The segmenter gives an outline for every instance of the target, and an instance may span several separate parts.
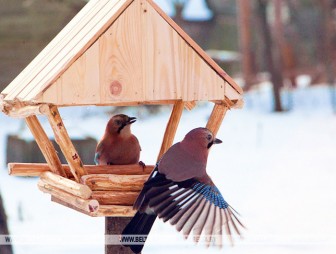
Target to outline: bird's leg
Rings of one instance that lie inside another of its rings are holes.
[[[146,165],[143,161],[139,161],[138,165],[139,164],[141,167],[142,165],[143,171],[145,171]]]

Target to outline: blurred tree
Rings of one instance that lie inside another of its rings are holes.
[[[0,193],[0,235],[9,235],[9,232],[7,224],[7,218],[3,204],[2,197]],[[12,245],[10,244],[6,245],[0,244],[0,253],[3,254],[13,254],[13,252]]]
[[[319,40],[321,45],[320,50],[321,55],[320,58],[320,62],[323,66],[327,82],[331,88],[331,97],[333,108],[336,113],[336,103],[335,84],[335,80],[336,60],[335,62],[336,54],[336,48],[335,44],[336,42],[335,15],[336,1],[332,0],[320,0],[315,2],[317,2],[321,10],[321,14],[320,31],[321,31]]]
[[[237,1],[238,7],[238,21],[240,40],[241,62],[243,75],[245,83],[244,88],[247,91],[252,85],[253,81],[255,78],[255,68],[252,67],[255,65],[253,58],[252,29],[251,30],[252,20],[252,1],[239,0]]]
[[[265,60],[266,68],[269,72],[271,81],[273,85],[274,109],[275,112],[279,112],[283,111],[280,95],[280,90],[283,85],[283,79],[281,66],[279,58],[280,55],[278,50],[272,40],[271,32],[267,17],[267,10],[268,0],[257,0],[257,10],[260,21],[260,37],[264,45],[263,53]]]

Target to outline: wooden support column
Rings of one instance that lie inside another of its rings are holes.
[[[215,137],[221,125],[226,113],[228,109],[228,107],[227,105],[223,103],[219,104],[216,103],[214,106],[213,110],[207,123],[206,128],[208,129],[212,132]]]
[[[56,106],[52,105],[42,105],[41,112],[47,116],[51,126],[54,132],[56,142],[57,142],[61,149],[70,167],[70,170],[74,177],[77,182],[79,182],[81,177],[82,176],[87,174],[86,170],[84,169],[83,164],[75,148],[70,139],[62,120],[60,115]]]
[[[30,116],[25,118],[26,123],[33,135],[43,155],[47,162],[50,169],[52,173],[58,174],[66,178],[66,174],[62,166],[61,162],[53,145],[47,136],[36,116]]]
[[[125,227],[130,221],[133,217],[106,217],[105,222],[105,243],[106,241],[105,248],[105,254],[133,254],[133,252],[129,247],[125,247],[121,245],[109,245],[107,239],[108,241],[109,236],[116,236],[121,234]]]
[[[172,146],[177,129],[184,107],[184,102],[182,101],[176,101],[174,105],[170,118],[167,124],[160,151],[157,160],[158,161],[167,150]]]

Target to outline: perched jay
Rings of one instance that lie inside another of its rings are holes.
[[[102,138],[97,146],[94,160],[97,165],[110,165],[114,164],[117,165],[134,164],[139,163],[139,160],[141,148],[138,140],[131,132],[131,124],[135,122],[137,118],[128,116],[123,114],[119,114],[112,117],[107,124],[105,132]]]
[[[244,227],[237,217],[234,210],[223,198],[220,192],[206,172],[206,167],[209,150],[212,145],[222,143],[222,141],[214,137],[210,130],[203,128],[197,128],[190,131],[181,142],[175,144],[165,153],[158,163],[145,184],[134,205],[137,212],[133,218],[123,231],[121,239],[126,239],[126,235],[148,235],[148,234],[157,216],[165,222],[167,221],[176,226],[177,231],[182,231],[186,239],[192,230],[195,237],[200,236],[202,232],[207,236],[214,235],[215,243],[220,246],[222,245],[222,227],[224,227],[227,235],[231,241],[231,227],[239,236],[240,234],[237,224]],[[140,253],[144,244],[129,244],[123,243],[127,246],[135,253]]]

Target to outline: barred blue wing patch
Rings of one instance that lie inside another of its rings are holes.
[[[229,204],[224,199],[217,187],[215,186],[202,183],[195,179],[191,179],[181,182],[175,182],[166,178],[164,174],[154,170],[146,183],[142,192],[141,207],[145,207],[147,210],[137,208],[141,206],[134,205],[136,208],[143,212],[150,210],[165,222],[169,221],[178,231],[182,231],[186,238],[192,231],[197,238],[203,233],[208,236],[212,235],[216,240],[215,244],[222,245],[222,233],[224,229],[230,241],[232,241],[232,236],[233,231],[240,235],[240,227],[244,227]],[[206,244],[210,244],[209,240]]]
[[[229,205],[228,204],[224,199],[217,187],[198,182],[192,188],[194,191],[204,196],[209,202],[222,209],[226,209]]]

